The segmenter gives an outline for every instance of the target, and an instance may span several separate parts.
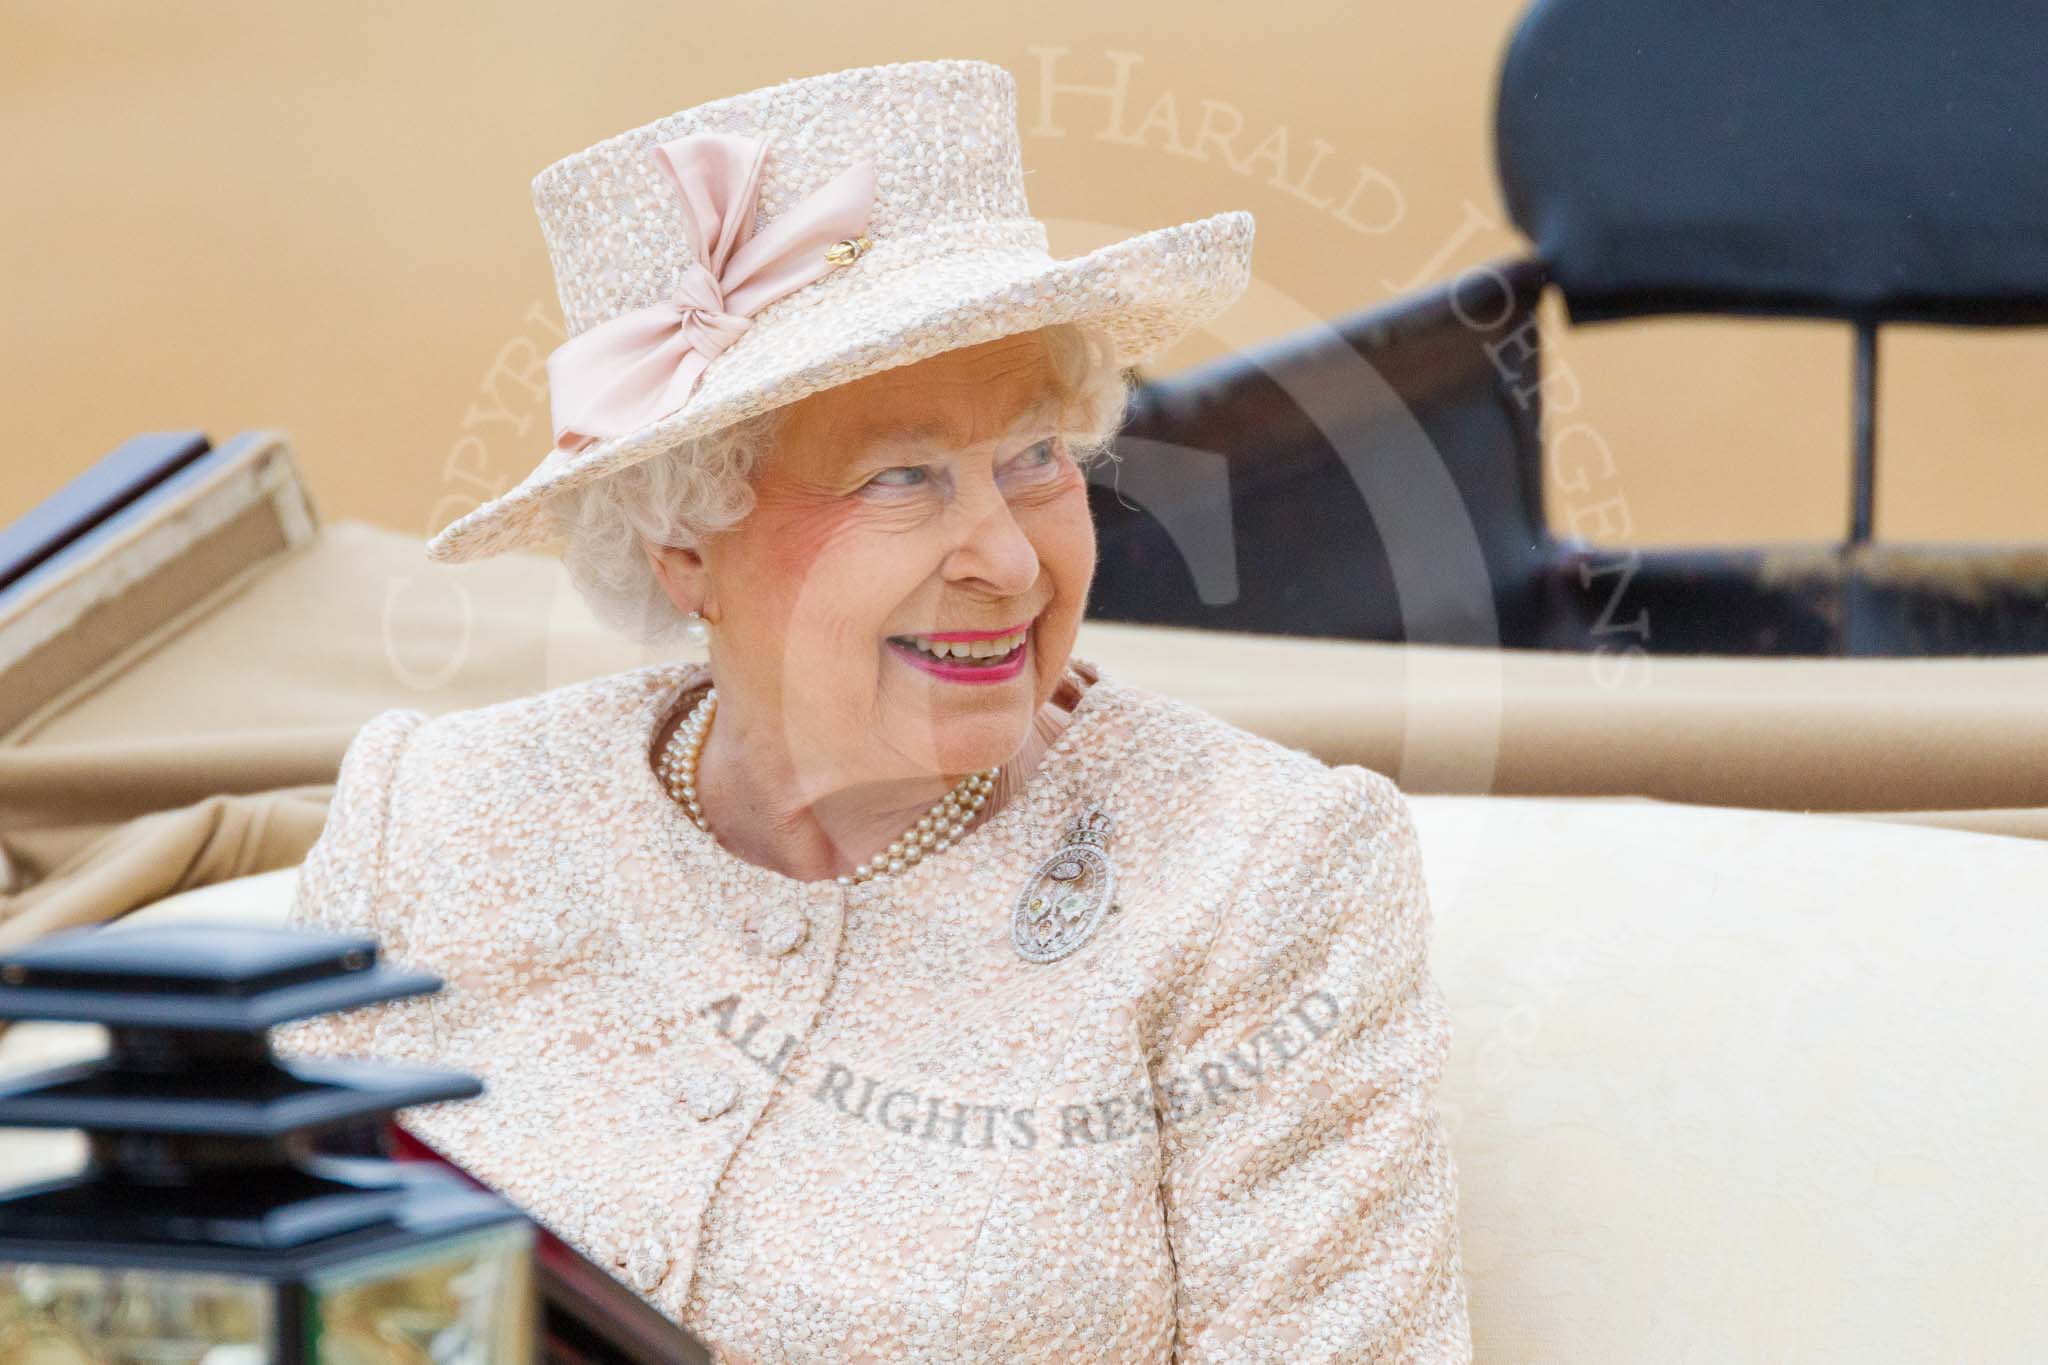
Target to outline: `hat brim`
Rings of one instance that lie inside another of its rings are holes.
[[[447,526],[426,547],[429,558],[445,562],[469,561],[549,539],[547,500],[701,436],[833,387],[933,355],[1060,323],[1092,325],[1116,341],[1120,364],[1131,365],[1154,355],[1227,308],[1248,285],[1255,223],[1248,212],[1234,211],[1147,232],[1080,256],[1059,260],[1039,251],[981,251],[955,254],[885,272],[849,272],[829,300],[805,308],[804,290],[762,312],[746,335],[711,363],[685,406],[635,431],[590,445],[572,456],[549,458],[520,484]]]

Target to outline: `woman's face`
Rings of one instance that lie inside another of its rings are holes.
[[[1061,441],[1059,396],[1043,338],[1032,332],[940,355],[824,392],[797,403],[754,479],[755,507],[740,524],[707,540],[700,553],[665,551],[671,595],[715,622],[711,648],[723,717],[744,715],[747,731],[777,726],[802,772],[878,780],[964,773],[1011,759],[1062,676],[1083,612],[1096,560],[1084,476]]]

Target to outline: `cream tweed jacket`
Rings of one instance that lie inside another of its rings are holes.
[[[730,855],[668,799],[652,763],[654,736],[709,678],[701,665],[661,665],[440,719],[392,711],[367,724],[347,753],[326,831],[305,862],[292,923],[377,936],[388,959],[442,974],[444,991],[280,1029],[281,1054],[363,1056],[460,1068],[486,1082],[481,1098],[408,1110],[400,1121],[710,1343],[722,1361],[1466,1361],[1471,1355],[1452,1162],[1435,1098],[1450,1041],[1446,1007],[1427,965],[1431,920],[1411,813],[1393,780],[1358,766],[1333,767],[1073,661],[1088,687],[1025,787],[949,849],[862,885],[797,880]],[[1118,910],[1070,957],[1026,962],[1008,937],[1012,901],[1074,815],[1097,807],[1113,815]]]

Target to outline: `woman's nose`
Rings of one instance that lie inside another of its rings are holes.
[[[1005,499],[998,495],[983,499],[966,519],[966,530],[945,563],[945,577],[954,582],[980,582],[992,594],[1007,596],[1020,595],[1034,586],[1039,572],[1038,552]]]

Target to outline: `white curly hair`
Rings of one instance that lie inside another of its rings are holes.
[[[752,474],[772,446],[791,408],[785,406],[696,439],[551,500],[549,510],[557,534],[565,541],[564,562],[572,582],[598,620],[645,644],[664,643],[681,637],[685,619],[660,587],[646,548],[651,545],[692,548],[710,535],[739,523],[753,507]],[[1127,417],[1132,379],[1120,365],[1114,342],[1101,332],[1076,324],[1057,324],[1041,329],[1064,406],[1062,433],[1071,456],[1082,465],[1112,456],[1113,437]]]

